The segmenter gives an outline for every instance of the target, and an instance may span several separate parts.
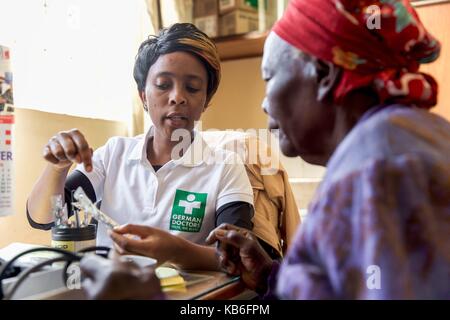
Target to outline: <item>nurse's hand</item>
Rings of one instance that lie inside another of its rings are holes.
[[[178,237],[160,229],[141,225],[128,224],[123,226],[117,227],[111,232],[109,234],[115,245],[114,246],[119,254],[137,254],[153,258],[157,260],[159,265],[168,261],[175,256],[181,254],[182,244]]]
[[[241,275],[241,278],[248,288],[255,290],[261,293],[265,292],[267,288],[267,281],[272,267],[273,261],[259,243],[255,236],[249,230],[241,228],[228,224],[222,224],[212,231],[206,240],[206,244],[212,244],[218,241],[217,252],[222,268],[230,274],[237,275]]]
[[[165,297],[161,291],[160,282],[152,268],[141,268],[133,263],[106,259],[93,255],[88,255],[80,261],[80,267],[84,278],[82,282],[83,289],[89,299],[164,299]]]
[[[85,168],[88,172],[92,171],[92,160],[93,150],[89,145],[84,136],[78,129],[71,129],[71,130],[58,132],[55,136],[52,137],[44,147],[43,154],[44,159],[53,164],[55,168],[63,170],[64,169],[69,169],[73,162],[79,163],[83,163]]]

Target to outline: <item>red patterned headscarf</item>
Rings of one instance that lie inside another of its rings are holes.
[[[334,93],[335,101],[338,102],[350,92],[356,89],[369,86],[373,87],[377,93],[381,103],[394,102],[415,105],[422,108],[430,108],[436,104],[438,87],[436,82],[431,76],[418,71],[420,64],[434,61],[439,56],[440,44],[425,29],[408,0],[291,0],[283,18],[274,25],[273,31],[283,39],[304,52],[323,60],[333,63],[343,68],[342,77]]]

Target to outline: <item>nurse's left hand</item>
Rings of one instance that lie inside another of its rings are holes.
[[[111,232],[109,234],[111,238],[114,242],[116,251],[120,254],[137,254],[153,258],[158,261],[158,265],[162,264],[178,254],[182,247],[180,242],[180,238],[165,231],[160,229],[141,225],[128,224],[123,226],[117,227]]]

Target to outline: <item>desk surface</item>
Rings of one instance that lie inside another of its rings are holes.
[[[239,277],[231,277],[221,272],[205,271],[197,272],[194,271],[190,272],[181,272],[187,282],[186,291],[172,291],[166,293],[169,298],[177,300],[210,299],[229,299],[239,294],[246,289],[244,287],[241,283]],[[197,275],[205,278],[197,283],[189,284],[189,275]]]
[[[238,277],[231,277],[222,272],[204,271],[193,271],[191,272],[183,272],[184,274],[204,277],[204,280],[192,284],[188,284],[185,291],[171,291],[166,293],[169,299],[178,300],[226,300],[241,297],[244,293],[246,297],[251,298],[255,296],[251,291],[247,290]],[[83,300],[86,299],[83,290],[69,290],[65,288],[31,297],[29,299],[50,300]]]
[[[180,300],[192,300],[197,299],[201,300],[224,299],[232,299],[237,297],[244,299],[253,297],[256,295],[246,288],[240,281],[239,277],[231,277],[222,272],[210,271],[179,271],[187,283],[185,290],[172,291],[166,292],[169,299]],[[61,288],[51,291],[47,291],[43,293],[32,296],[26,295],[30,299],[86,299],[82,290],[70,290],[65,288]],[[58,288],[65,284],[53,285],[53,288]],[[39,281],[28,285],[40,285]],[[48,279],[39,278],[41,282]],[[60,274],[57,275],[59,280]],[[47,289],[50,290],[51,286]]]

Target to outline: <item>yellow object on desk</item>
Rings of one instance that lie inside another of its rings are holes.
[[[158,267],[155,271],[157,276],[160,280],[161,286],[164,292],[174,291],[178,291],[185,292],[186,290],[186,283],[184,279],[177,270],[172,268],[166,267]]]

